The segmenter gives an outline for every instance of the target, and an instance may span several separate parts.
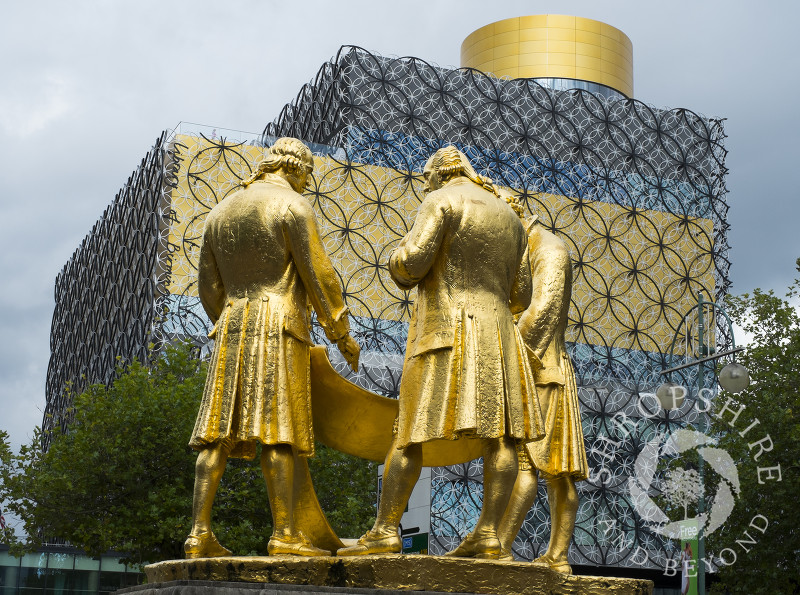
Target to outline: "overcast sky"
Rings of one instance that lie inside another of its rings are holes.
[[[111,2],[3,0],[0,24],[0,378],[0,427],[10,433],[14,448],[28,440],[42,416],[55,276],[161,132],[183,121],[258,133],[343,44],[355,44],[384,55],[417,56],[444,66],[459,66],[460,43],[470,32],[492,21],[529,14],[571,14],[604,21],[624,31],[634,43],[635,97],[658,107],[684,107],[711,117],[726,117],[733,292],[740,293],[756,287],[784,289],[795,276],[794,261],[800,255],[798,187],[792,180],[799,166],[797,105],[800,79],[796,58],[800,2],[618,1],[527,1],[323,2],[119,0]]]

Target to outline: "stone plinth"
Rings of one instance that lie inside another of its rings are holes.
[[[579,594],[594,595],[652,595],[653,583],[647,580],[583,576],[565,576],[542,566],[524,562],[483,560],[422,555],[391,554],[357,557],[326,557],[314,558],[292,557],[230,557],[207,559],[166,561],[146,566],[145,571],[149,584],[120,591],[137,595],[265,595],[287,591],[299,594],[336,593],[371,593],[387,595],[410,591],[433,593],[543,595]]]

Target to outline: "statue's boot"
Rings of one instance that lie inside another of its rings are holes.
[[[572,568],[566,560],[556,560],[551,558],[547,553],[533,560],[532,564],[538,564],[545,565],[551,569],[562,574],[571,575],[572,573]]]
[[[489,536],[479,537],[472,533],[465,538],[457,548],[445,554],[445,556],[491,559],[500,559],[502,550],[499,539],[495,536]]]
[[[270,556],[280,556],[287,555],[313,557],[330,556],[332,552],[314,546],[301,532],[294,536],[288,536],[280,538],[274,536],[269,540],[268,547],[268,552]]]
[[[337,551],[337,556],[355,556],[372,554],[393,553],[400,553],[402,550],[402,540],[396,532],[392,534],[381,534],[371,530],[358,539],[356,544],[348,547],[342,548]]]
[[[230,556],[232,552],[220,544],[215,536],[211,531],[208,531],[197,535],[189,535],[184,544],[184,551],[187,559],[208,558]]]

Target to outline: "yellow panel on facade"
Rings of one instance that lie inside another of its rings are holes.
[[[524,53],[519,56],[519,67],[540,66],[544,71],[544,67],[547,65],[548,59],[548,55],[545,53]]]
[[[589,80],[593,78],[597,78],[595,69],[589,68],[584,68],[580,66],[576,66],[575,71],[575,78],[578,80]]]
[[[611,37],[605,34],[601,35],[600,43],[601,47],[611,50],[615,50],[625,47],[621,45],[616,37]]]
[[[548,39],[556,41],[575,41],[576,38],[575,29],[557,28],[551,27],[547,29],[548,35]]]
[[[601,58],[601,62],[599,71],[605,74],[617,76],[617,66],[607,60]]]
[[[494,48],[490,48],[481,52],[474,57],[474,63],[482,65],[489,65],[493,61],[494,55]],[[483,68],[479,66],[471,66],[480,70],[483,70]]]
[[[576,35],[580,32],[588,32],[597,34],[601,34],[604,23],[595,20],[582,17],[575,17],[575,23]]]
[[[617,41],[619,40],[619,33],[622,33],[618,29],[605,23],[601,23],[601,34]]]
[[[620,84],[621,80],[621,79],[615,76],[607,74],[602,75],[607,82],[605,84],[613,88],[616,88],[616,85]]]
[[[519,60],[520,56],[515,54],[513,55],[497,58],[496,56],[493,65],[493,67],[497,73],[501,70],[507,70],[517,68],[519,65]]]
[[[514,43],[515,44],[519,42],[519,30],[514,30],[501,33],[495,33],[493,39],[494,43],[494,47],[500,47],[505,45]]]
[[[520,55],[530,54],[534,53],[543,55],[544,61],[541,63],[546,63],[547,50],[548,44],[547,39],[531,41],[520,41],[519,45]]]
[[[521,31],[534,29],[545,28],[547,27],[547,15],[531,15],[527,16],[518,17],[519,27]]]
[[[580,42],[576,42],[575,46],[575,50],[576,56],[585,56],[599,59],[602,58],[602,49],[599,45],[587,43]]]
[[[575,66],[576,62],[576,57],[574,53],[558,52],[550,52],[548,55],[548,64],[562,66]]]
[[[547,28],[563,28],[574,29],[576,25],[575,16],[561,15],[557,15],[547,14]]]
[[[577,30],[576,31],[575,40],[579,43],[583,43],[595,45],[599,47],[601,43],[601,36],[599,33]]]
[[[548,39],[547,51],[550,55],[554,54],[567,53],[574,57],[576,50],[576,43],[573,41],[564,41]]]
[[[494,60],[511,56],[516,58],[521,52],[520,51],[519,43],[515,43],[517,42],[498,46],[496,46],[493,51],[494,53]]]
[[[637,209],[598,201],[592,202],[555,194],[541,193],[529,196],[528,209],[567,243],[574,261],[581,263],[575,270],[570,321],[581,320],[580,327],[569,325],[567,340],[630,349],[666,352],[684,312],[695,304],[696,297],[684,280],[690,277],[712,296],[715,285],[712,259],[714,236],[713,221],[705,218],[684,218],[660,211]],[[414,293],[407,295],[396,287],[385,266],[391,252],[414,222],[422,196],[422,176],[365,164],[340,162],[328,157],[315,157],[315,168],[308,195],[314,206],[325,246],[351,297],[347,304],[354,316],[407,322]],[[205,217],[213,206],[238,189],[240,180],[247,177],[266,152],[264,148],[180,135],[173,140],[181,156],[178,183],[169,196],[173,215],[169,235],[172,268],[168,291],[179,301],[197,301],[197,262]],[[344,242],[342,229],[353,230]]]
[[[578,78],[576,72],[550,66],[572,66],[577,64],[577,56],[587,56],[600,59],[606,63],[602,65],[595,64],[589,69],[583,61],[580,79],[611,87],[629,97],[633,96],[633,51],[631,41],[623,32],[608,24],[580,17],[561,15],[535,15],[508,19],[489,24],[471,33],[464,41],[461,48],[461,66],[474,68],[498,76],[498,70],[503,70],[502,76],[509,76],[513,78]],[[494,62],[497,58],[508,58],[514,50],[520,55],[516,72],[509,70],[508,60],[499,65]],[[529,56],[533,53],[544,54],[545,59],[536,59]],[[567,59],[563,54],[571,54],[573,58]]]
[[[545,26],[540,28],[526,29],[521,29],[519,32],[519,37],[520,41],[547,41],[549,37],[548,30]],[[489,37],[485,39],[493,39]]]
[[[506,33],[514,31],[514,32],[519,31],[519,17],[515,18],[511,18],[500,21],[494,23],[494,36],[501,36]]]
[[[547,64],[545,71],[547,77],[556,78],[575,78],[575,66],[551,64]]]
[[[575,64],[577,68],[586,69],[588,70],[599,71],[601,67],[602,61],[598,58],[590,56],[584,55],[579,55],[575,57]],[[584,80],[586,77],[577,77]]]
[[[515,65],[512,67],[504,69],[500,68],[494,68],[494,72],[497,78],[509,78],[509,79],[513,78],[517,71],[519,65]]]
[[[492,37],[478,39],[468,50],[472,55],[476,55],[484,51],[493,49],[495,45]]]

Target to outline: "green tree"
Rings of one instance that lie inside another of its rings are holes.
[[[320,504],[334,530],[341,538],[357,538],[371,528],[375,519],[377,496],[377,464],[345,454],[317,443],[315,456],[309,460],[310,471]]]
[[[792,593],[800,592],[797,570],[800,566],[800,511],[797,502],[800,487],[800,319],[798,308],[790,303],[800,296],[800,281],[794,281],[785,298],[759,289],[727,300],[726,308],[736,323],[752,338],[746,349],[737,359],[751,374],[751,386],[737,396],[723,391],[717,398],[718,415],[727,403],[730,409],[713,418],[713,429],[720,437],[720,444],[736,461],[741,487],[741,495],[725,525],[708,537],[708,550],[723,558],[714,592],[757,594]],[[735,423],[729,410],[736,411],[745,406]],[[760,517],[767,518],[768,525],[762,533],[764,522]],[[745,432],[756,419],[759,423]],[[759,444],[768,435],[770,439]]]
[[[137,362],[120,369],[113,386],[93,385],[74,399],[71,424],[67,433],[54,435],[47,453],[42,453],[39,429],[30,445],[24,445],[16,455],[8,448],[7,435],[0,434],[0,502],[4,501],[6,510],[22,520],[27,539],[12,544],[16,554],[40,546],[42,536],[63,538],[94,556],[109,550],[127,553],[127,561],[138,564],[182,557],[182,545],[190,527],[195,454],[188,446],[206,376],[206,367],[187,345],[169,346],[149,368]],[[264,554],[272,528],[266,490],[258,463],[230,459],[216,498],[213,522],[218,538],[238,555]],[[345,536],[359,534],[368,528],[374,515],[375,465],[320,446],[317,459],[312,459],[312,472],[322,505],[335,529]]]

